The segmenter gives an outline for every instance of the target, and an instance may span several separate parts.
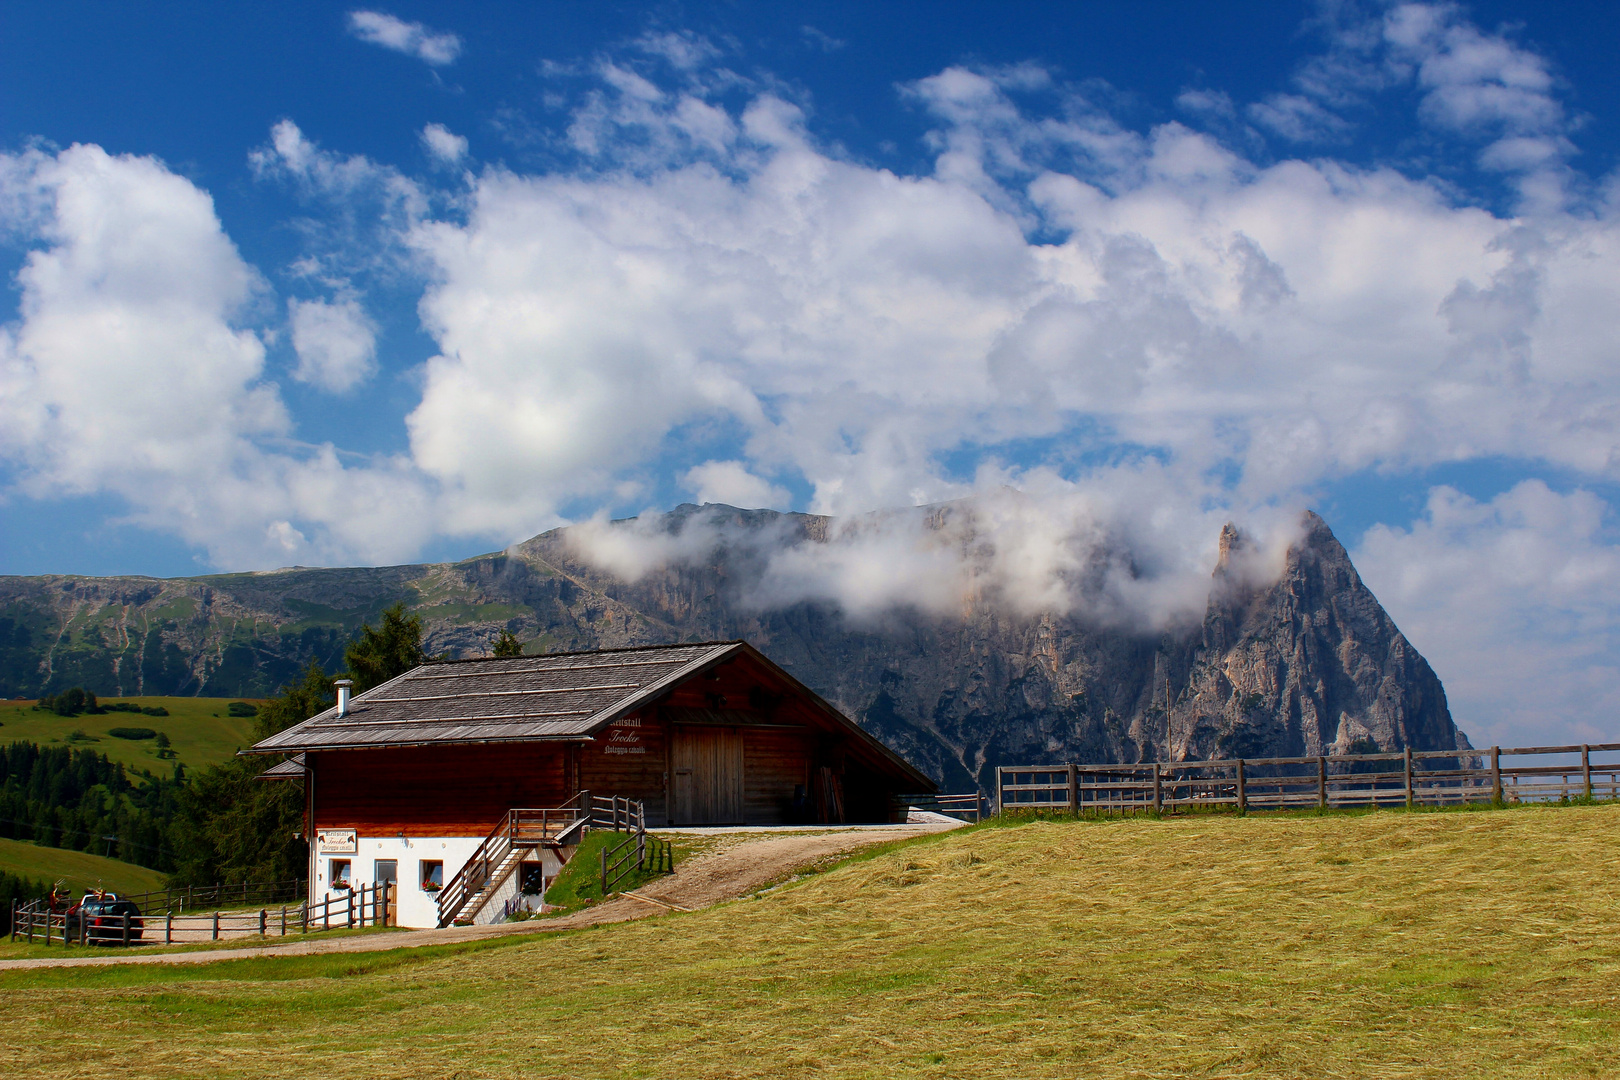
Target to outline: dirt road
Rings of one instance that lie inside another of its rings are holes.
[[[510,935],[543,933],[698,909],[745,895],[868,846],[949,830],[961,823],[931,821],[912,824],[810,832],[752,832],[718,833],[716,849],[678,865],[674,874],[629,893],[571,915],[514,923],[421,930],[191,952],[127,952],[95,957],[34,958],[0,961],[0,971],[49,967],[102,966],[112,964],[194,964],[233,959],[376,951],[458,943]]]

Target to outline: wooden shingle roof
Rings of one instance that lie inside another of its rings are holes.
[[[300,753],[266,770],[258,776],[259,780],[302,780],[307,776],[308,770],[305,755]]]
[[[581,739],[649,701],[670,686],[739,652],[754,650],[736,641],[427,663],[351,699],[348,715],[339,717],[335,706],[304,722],[256,743],[246,753],[281,753],[453,743],[516,742]]]

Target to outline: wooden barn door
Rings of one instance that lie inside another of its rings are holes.
[[[735,728],[683,726],[674,727],[672,747],[674,817],[677,824],[731,824],[744,822],[744,758],[742,734]]]

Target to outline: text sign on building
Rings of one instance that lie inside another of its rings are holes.
[[[646,754],[646,749],[641,740],[641,719],[637,717],[629,717],[613,722],[609,727],[609,737],[604,752],[611,755],[628,754]]]
[[[357,840],[356,831],[352,829],[345,830],[321,830],[317,832],[317,843],[319,848],[325,851],[333,853],[357,853]]]

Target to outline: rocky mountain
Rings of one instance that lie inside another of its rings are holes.
[[[828,518],[685,505],[654,524],[671,536],[699,520],[719,538],[713,546],[626,580],[580,559],[579,537],[553,530],[505,552],[448,564],[348,569],[306,569],[174,579],[53,576],[0,578],[0,695],[31,697],[79,684],[103,696],[147,694],[267,695],[313,659],[333,670],[358,627],[401,599],[424,619],[430,651],[480,655],[501,626],[516,632],[531,652],[740,637],[750,641],[953,790],[991,784],[996,763],[1163,760],[1468,746],[1452,721],[1440,681],[1367,589],[1325,521],[1310,513],[1278,579],[1256,582],[1239,571],[1245,540],[1228,526],[1203,622],[1152,635],[1098,627],[1072,615],[1012,616],[990,602],[970,602],[950,617],[898,610],[876,623],[856,624],[828,603],[798,602],[762,610],[743,602],[741,583],[754,579],[768,545],[826,543]]]

